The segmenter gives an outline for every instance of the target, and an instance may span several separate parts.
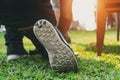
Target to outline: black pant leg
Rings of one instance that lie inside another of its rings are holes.
[[[5,37],[5,41],[6,41],[5,45],[7,46],[7,55],[13,54],[17,54],[22,55],[23,54],[27,54],[27,53],[23,46],[23,34],[22,33],[18,31],[18,27],[16,26],[11,26],[13,25],[9,26],[7,25],[5,26],[6,30],[6,33],[4,37]]]
[[[23,30],[23,34],[28,38],[31,40],[35,47],[39,52],[41,54],[45,57],[48,57],[47,51],[46,50],[42,44],[38,41],[34,34],[32,29],[24,31]]]

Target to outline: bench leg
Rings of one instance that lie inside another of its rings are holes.
[[[103,48],[104,37],[105,31],[106,17],[105,4],[105,0],[97,0],[97,20],[96,18],[97,22],[97,46],[96,44],[97,48],[97,55],[100,56],[101,56],[102,46]]]

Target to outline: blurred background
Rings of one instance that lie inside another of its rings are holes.
[[[91,1],[87,0],[73,0],[73,9],[72,7],[73,15],[73,21],[72,21],[70,29],[79,30],[91,31],[96,30],[96,0],[89,0]],[[108,13],[106,19],[106,24],[107,22],[106,27],[106,29],[116,28],[116,27],[118,23],[117,22],[117,15],[118,17],[117,13]],[[61,0],[51,0],[51,4],[53,5],[53,9],[55,12],[56,18],[58,21],[59,17],[59,13],[60,15],[59,10],[60,12],[59,6],[60,8],[59,1]],[[4,25],[1,25],[0,30],[0,32],[4,32],[5,30]]]
[[[73,0],[73,9],[72,7],[73,15],[73,22],[71,23],[71,27],[70,29],[80,30],[84,30],[91,31],[96,30],[96,0]],[[107,25],[106,23],[106,29],[116,28],[117,24],[117,13],[107,13],[106,21]],[[59,0],[51,0],[51,2],[53,6],[53,8],[55,12],[57,20],[59,19],[59,12],[60,8],[59,10],[60,5],[59,4]]]

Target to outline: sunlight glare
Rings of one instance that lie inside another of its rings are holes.
[[[86,30],[95,30],[96,29],[95,16],[95,8],[96,0],[73,0],[73,19],[74,21],[78,20],[80,25],[80,26],[84,26]]]

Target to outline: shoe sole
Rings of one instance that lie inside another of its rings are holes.
[[[13,60],[21,58],[24,58],[28,56],[29,55],[23,54],[25,55],[20,55],[15,54],[11,55],[8,55],[7,57],[7,61]]]
[[[54,28],[56,27],[52,27],[54,26],[49,22],[46,20],[42,19],[38,21],[37,21],[33,28],[33,31],[36,37],[43,45],[46,49],[48,53],[49,59],[50,64],[52,69],[56,72],[63,72],[72,71],[76,71],[78,70],[78,66],[76,58],[74,55],[73,51],[71,49],[67,44],[63,38],[63,36]]]

